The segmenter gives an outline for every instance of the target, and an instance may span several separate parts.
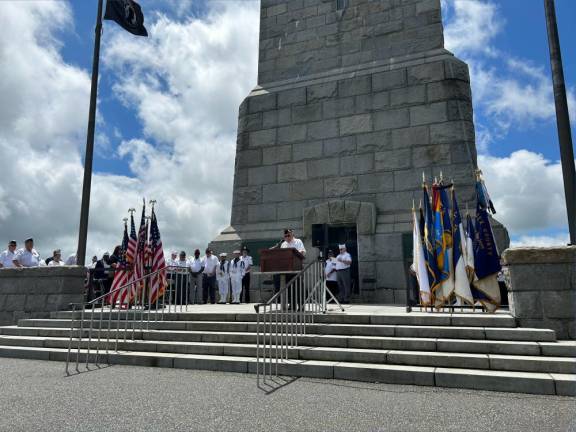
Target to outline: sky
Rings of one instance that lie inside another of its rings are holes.
[[[157,212],[164,245],[172,250],[202,248],[229,224],[238,106],[256,84],[260,1],[140,0],[150,38],[138,38],[124,31],[113,22],[105,21],[102,44],[96,142],[87,255],[101,254],[119,242],[128,207],[141,208],[142,197],[158,200]],[[76,249],[89,96],[96,0],[0,0],[0,229],[0,247],[11,238],[19,240],[33,235],[40,254],[47,257],[57,246],[67,255]],[[542,0],[442,0],[446,47],[470,65],[479,164],[496,207],[498,219],[508,227],[514,245],[564,245],[568,239],[543,6]],[[576,54],[567,41],[576,40],[576,1],[555,0],[573,128],[576,122]]]

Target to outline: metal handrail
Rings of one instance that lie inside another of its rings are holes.
[[[188,307],[189,302],[188,293],[188,278],[176,276],[187,276],[188,271],[182,272],[183,268],[176,266],[169,266],[131,281],[92,300],[79,303],[72,303],[72,317],[65,368],[66,374],[70,374],[70,364],[75,361],[75,369],[79,374],[81,361],[84,357],[86,370],[91,362],[100,367],[101,358],[105,354],[108,365],[110,351],[118,352],[118,348],[127,342],[136,340],[142,337],[142,332],[149,330],[151,322],[163,321],[165,310],[169,313],[180,306],[180,311]],[[166,271],[168,285],[162,295],[153,300],[151,296],[150,280]],[[124,290],[130,290],[130,295],[127,301],[110,303],[115,294],[118,294]],[[193,302],[196,303],[199,287],[195,286]],[[78,324],[76,317],[76,312],[80,312],[80,319]],[[84,330],[85,322],[88,328]],[[121,311],[125,305],[125,312]]]
[[[257,382],[259,387],[261,374],[265,385],[267,381],[267,377],[278,376],[278,365],[288,360],[290,349],[298,346],[298,338],[306,335],[307,327],[314,322],[315,315],[326,312],[325,295],[325,277],[323,261],[313,261],[297,274],[266,302],[255,305],[255,310],[257,315],[256,344],[256,362]],[[286,277],[280,273],[281,279]]]

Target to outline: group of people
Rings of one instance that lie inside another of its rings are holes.
[[[76,254],[70,255],[65,261],[62,257],[61,249],[54,250],[52,256],[45,259],[42,259],[34,247],[34,242],[33,238],[27,238],[24,242],[24,247],[17,249],[17,240],[9,240],[7,249],[0,253],[0,269],[5,268],[39,267],[44,266],[51,267],[76,264]]]
[[[227,253],[222,253],[217,257],[210,248],[206,249],[204,257],[200,258],[200,250],[196,249],[193,258],[187,259],[185,250],[179,253],[173,252],[167,262],[169,278],[171,289],[174,293],[174,304],[198,303],[198,293],[202,291],[202,303],[221,303],[239,304],[242,300],[246,303],[250,303],[250,274],[253,261],[246,246],[240,250],[234,250],[232,259],[228,259]]]

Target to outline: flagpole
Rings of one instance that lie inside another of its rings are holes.
[[[571,245],[576,245],[576,177],[574,161],[574,155],[566,93],[560,46],[558,32],[554,0],[544,0],[552,76],[555,102],[556,116],[565,194]]]
[[[95,125],[95,119],[96,111],[100,45],[102,29],[102,20],[103,0],[98,0],[98,9],[95,30],[95,39],[93,56],[91,90],[88,123],[85,157],[81,207],[77,256],[77,262],[80,266],[85,264],[87,238],[91,187]]]

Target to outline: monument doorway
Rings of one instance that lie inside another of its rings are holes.
[[[352,257],[351,272],[352,283],[351,292],[354,294],[359,294],[358,250],[357,235],[357,229],[356,225],[312,224],[312,240],[313,246],[319,249],[322,257],[327,257],[328,250],[332,250],[336,256],[338,253],[338,244],[346,244],[347,250]]]

